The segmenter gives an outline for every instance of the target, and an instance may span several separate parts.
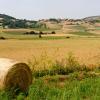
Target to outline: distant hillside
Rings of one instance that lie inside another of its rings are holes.
[[[23,19],[25,20],[19,19],[17,19],[11,16],[6,15],[4,14],[0,14],[0,26],[4,28],[36,28],[46,26],[44,24],[40,23],[37,21],[33,21],[31,20],[32,21],[28,20]]]
[[[15,18],[4,14],[0,14],[0,18],[7,19],[15,19]]]
[[[83,19],[76,19],[78,20],[72,19],[57,19],[53,18],[49,19],[44,19],[37,21],[21,19],[17,19],[11,16],[3,14],[0,14],[0,27],[7,28],[42,28],[47,29],[45,28],[50,29],[61,29],[65,27],[65,26],[72,25],[80,25],[86,23],[84,22],[89,22],[95,24],[93,23],[97,23],[99,22],[100,24],[100,16],[97,16],[87,17]]]
[[[82,20],[86,21],[95,22],[100,22],[100,16],[90,16],[92,17],[87,17]]]

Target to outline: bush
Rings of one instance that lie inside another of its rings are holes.
[[[51,34],[56,34],[56,32],[54,31],[52,31]]]
[[[38,34],[36,32],[32,31],[28,32],[23,33],[26,35],[33,35]]]
[[[67,39],[71,37],[67,36],[66,39],[67,37]]]
[[[6,38],[2,36],[1,35],[0,40],[5,40]]]

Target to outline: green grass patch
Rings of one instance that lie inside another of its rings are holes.
[[[100,30],[100,27],[99,26],[94,28],[97,30]]]
[[[3,31],[3,33],[4,33],[12,35],[21,35],[25,33],[26,32],[28,31]]]
[[[80,25],[75,25],[77,26],[73,26],[73,28],[78,30],[79,31],[83,31],[83,32],[87,29],[85,27]]]
[[[46,84],[43,80],[39,79],[35,81],[37,82],[34,82],[29,91],[29,100],[82,100],[86,99],[95,100],[99,100],[100,98],[100,94],[99,96],[100,90],[100,78],[85,78],[87,79],[83,79],[82,81],[73,80],[65,81],[65,85],[64,83],[62,87],[59,86],[61,85],[59,81],[55,81],[55,82],[53,81],[52,83],[48,83]],[[53,83],[53,87],[52,85]]]
[[[27,92],[27,95],[23,93],[19,93],[19,94],[14,96],[14,98],[11,94],[11,92],[7,92],[3,91],[0,92],[0,100],[100,100],[100,77],[90,78],[86,78],[80,81],[74,79],[72,80],[65,80],[65,82],[55,81],[57,80],[55,76],[51,81],[47,81],[46,83],[46,80],[42,78],[43,79],[38,79],[34,80],[33,84],[32,84]],[[50,79],[50,77],[48,78]]]

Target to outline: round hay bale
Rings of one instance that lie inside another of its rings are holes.
[[[11,88],[16,89],[18,88],[22,91],[26,91],[31,83],[32,83],[32,73],[27,64],[11,60],[12,59],[0,58],[0,90],[5,89],[13,89]]]

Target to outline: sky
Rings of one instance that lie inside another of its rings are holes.
[[[93,16],[100,15],[100,0],[0,0],[0,13],[3,14],[11,15],[11,16],[21,19],[32,19],[36,20],[40,19],[57,18],[72,18],[77,19],[86,17],[91,16]]]

